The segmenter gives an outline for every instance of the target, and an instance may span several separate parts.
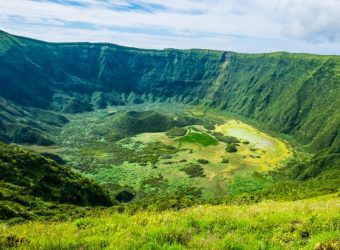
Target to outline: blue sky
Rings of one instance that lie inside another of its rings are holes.
[[[145,48],[195,48],[216,49],[251,53],[279,51],[318,53],[319,54],[340,54],[340,0],[192,0],[140,0],[53,0],[8,0],[0,2],[0,29],[11,33],[49,41],[58,42],[86,41],[91,42],[109,42],[129,46]]]

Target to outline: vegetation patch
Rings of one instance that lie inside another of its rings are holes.
[[[132,200],[135,196],[132,192],[125,190],[122,191],[117,194],[116,193],[115,199],[120,202],[128,202]]]
[[[240,143],[240,142],[236,137],[232,136],[225,136],[223,133],[219,132],[214,132],[213,134],[216,139],[222,142],[230,144],[231,143]]]
[[[180,209],[184,204],[191,206],[193,200],[188,197],[161,199],[151,204],[167,211],[159,212],[136,212],[132,215],[128,213],[121,213],[108,209],[101,211],[95,211],[86,217],[79,219],[70,219],[52,223],[48,221],[37,221],[4,226],[0,227],[0,248],[31,249],[123,249],[239,249],[257,249],[263,247],[269,249],[338,249],[339,243],[338,225],[340,211],[338,198],[328,196],[307,200],[291,202],[282,202],[268,201],[252,205],[235,206],[219,205],[205,205],[174,211]]]
[[[225,158],[223,158],[222,161],[223,164],[228,164],[229,163],[229,159]]]
[[[172,128],[165,134],[171,138],[176,137],[183,136],[187,133],[187,129],[178,127],[174,127]]]
[[[58,164],[53,160],[48,159],[35,152],[12,146],[0,143],[0,170],[1,174],[0,181],[0,220],[18,217],[29,219],[36,216],[34,214],[52,214],[61,207],[59,204],[71,204],[81,206],[93,206],[98,205],[105,206],[109,206],[113,204],[107,192],[97,184],[81,175],[70,170],[70,169]],[[48,208],[52,202],[54,208]],[[46,212],[41,212],[44,210],[49,210]]]
[[[154,177],[147,179],[143,180],[141,183],[141,187],[144,188],[146,187],[144,186],[150,186],[155,188],[159,188],[163,186],[166,182],[163,177],[162,175],[157,176],[159,177]]]
[[[233,195],[234,194],[248,193],[263,189],[263,188],[268,186],[273,183],[271,182],[273,181],[271,177],[269,176],[254,175],[252,176],[235,176],[228,186],[229,194]]]
[[[192,164],[183,168],[181,168],[181,171],[185,172],[190,178],[201,177],[205,177],[204,170],[200,165],[196,164]]]
[[[207,130],[214,130],[215,129],[215,125],[211,123],[206,123],[202,126]]]
[[[208,160],[204,159],[198,159],[197,162],[201,164],[207,164],[210,162]]]
[[[218,141],[216,139],[205,133],[200,131],[201,132],[191,130],[186,136],[180,138],[179,141],[179,142],[184,143],[194,143],[199,144],[203,146],[218,145]]]
[[[228,144],[225,148],[225,150],[229,153],[234,153],[238,151],[237,148],[236,144],[230,143],[232,144]]]

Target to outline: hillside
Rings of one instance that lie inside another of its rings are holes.
[[[128,102],[161,101],[173,100],[180,103],[202,104],[223,110],[255,120],[278,132],[291,135],[301,143],[309,146],[310,149],[315,150],[331,147],[339,153],[339,113],[335,111],[340,107],[339,95],[340,91],[340,57],[303,54],[275,53],[267,54],[242,54],[230,52],[203,50],[144,50],[108,44],[71,43],[50,43],[14,36],[1,31],[0,74],[0,92],[3,97],[24,106],[34,107],[71,113],[87,111],[112,105],[120,105]]]
[[[7,143],[23,143],[43,145],[47,146],[55,143],[50,137],[51,134],[55,134],[59,132],[61,127],[69,122],[66,117],[60,114],[40,109],[26,107],[22,107],[12,102],[0,97],[0,140]]]
[[[62,206],[62,204],[70,204],[80,206],[106,206],[113,205],[107,193],[101,187],[90,180],[58,164],[53,160],[44,157],[36,152],[30,151],[17,147],[0,143],[0,169],[1,173],[0,180],[0,220],[3,220],[18,217],[26,219],[33,219],[40,216],[50,217],[59,213],[63,210],[67,214],[67,206]],[[69,210],[75,209],[70,206]]]

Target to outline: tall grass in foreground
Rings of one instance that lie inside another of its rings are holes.
[[[268,201],[253,205],[231,206],[220,205],[216,206],[199,206],[178,211],[157,212],[140,212],[134,215],[114,213],[108,209],[103,211],[96,215],[65,222],[40,222],[36,221],[15,225],[2,225],[0,229],[1,237],[1,248],[54,249],[188,249],[340,249],[340,201],[339,194],[292,202],[278,202]]]

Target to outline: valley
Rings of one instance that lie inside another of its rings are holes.
[[[303,54],[281,52],[252,54],[200,49],[179,50],[175,49],[140,49],[105,43],[50,43],[13,35],[0,31],[0,249],[318,249],[339,249],[340,125],[340,56]]]
[[[59,135],[52,138],[58,144],[51,146],[38,148],[34,146],[28,148],[57,154],[66,161],[66,165],[77,170],[113,191],[120,189],[128,190],[141,199],[145,196],[164,196],[185,191],[187,195],[192,195],[205,200],[216,200],[228,195],[228,186],[235,177],[247,177],[251,178],[254,173],[265,175],[279,167],[292,156],[292,149],[287,143],[272,137],[242,122],[207,108],[180,104],[150,104],[145,104],[111,107],[93,112],[67,116],[69,123],[63,127]],[[128,120],[129,125],[122,123],[124,119]],[[235,152],[227,149],[235,146]]]

